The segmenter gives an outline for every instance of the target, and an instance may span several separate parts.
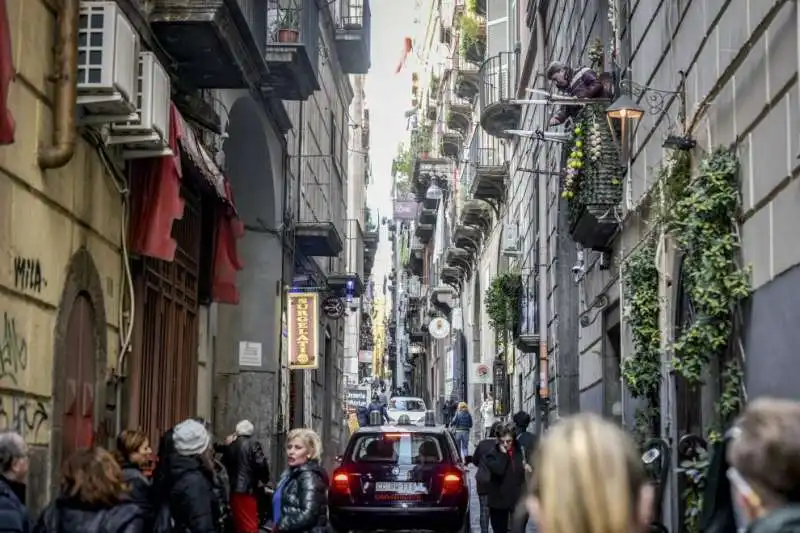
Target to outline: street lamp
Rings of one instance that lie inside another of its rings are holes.
[[[630,132],[633,128],[629,128],[629,123],[632,127],[632,123],[639,120],[644,116],[645,110],[634,101],[630,96],[623,94],[606,109],[606,115],[610,131],[615,142],[620,148],[620,160],[623,165],[627,166],[629,160]],[[619,120],[620,126],[620,135],[617,139],[617,129],[614,122]]]
[[[620,148],[621,161],[626,167],[629,161],[630,133],[633,123],[643,118],[646,110],[631,97],[635,97],[646,104],[649,114],[659,117],[659,122],[663,116],[668,122],[668,134],[662,145],[665,148],[680,150],[690,150],[697,144],[692,137],[684,132],[686,113],[686,96],[685,92],[686,76],[683,71],[679,71],[680,81],[677,90],[673,91],[660,90],[638,84],[629,79],[620,80],[621,95],[606,110],[607,119],[615,141]],[[669,108],[677,98],[678,104],[678,119],[676,124],[665,110]],[[620,138],[616,138],[617,129],[613,126],[615,121],[620,121]]]

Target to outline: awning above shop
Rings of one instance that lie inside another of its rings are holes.
[[[143,181],[131,199],[130,243],[133,253],[173,262],[177,245],[171,235],[174,220],[182,218],[184,204],[181,195],[181,184],[184,179],[198,180],[200,188],[208,191],[218,199],[214,212],[215,221],[213,239],[214,245],[211,292],[214,301],[236,305],[240,299],[236,283],[236,272],[244,268],[237,251],[236,240],[243,235],[243,227],[236,211],[232,191],[228,181],[209,153],[199,141],[194,129],[186,123],[176,107],[172,104],[170,118],[170,149],[176,155],[133,161],[132,179]]]

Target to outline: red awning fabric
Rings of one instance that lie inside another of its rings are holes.
[[[131,194],[131,218],[129,224],[130,249],[133,253],[168,261],[174,261],[177,244],[170,234],[174,221],[183,217],[184,201],[180,194],[182,175],[179,146],[178,110],[173,103],[170,110],[170,133],[169,146],[173,153],[172,156],[134,160],[132,166],[135,194]]]
[[[6,0],[0,0],[0,146],[14,143],[15,127],[15,121],[8,107],[8,100],[10,85],[15,76],[12,48],[10,28],[6,3]]]
[[[238,305],[239,293],[236,284],[236,274],[243,266],[238,254],[237,241],[244,233],[242,224],[236,211],[230,184],[173,104],[171,108],[169,145],[174,155],[170,156],[134,161],[133,172],[138,190],[132,196],[130,231],[131,250],[135,253],[168,261],[174,261],[177,244],[171,235],[173,222],[183,216],[184,202],[180,194],[183,171],[181,167],[181,151],[187,156],[186,163],[190,165],[193,173],[198,175],[217,193],[218,201],[215,210],[214,261],[212,267],[212,297],[215,302]]]
[[[235,305],[239,303],[240,296],[236,282],[236,273],[241,270],[244,266],[239,256],[236,241],[244,235],[244,227],[233,206],[234,202],[230,184],[226,179],[225,189],[229,205],[220,205],[217,210],[216,238],[212,282],[212,299],[216,302]]]

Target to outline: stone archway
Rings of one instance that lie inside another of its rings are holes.
[[[239,216],[245,227],[245,234],[238,242],[238,251],[244,266],[236,277],[241,300],[237,306],[219,305],[217,313],[217,337],[215,345],[215,431],[219,434],[229,434],[239,420],[248,419],[254,423],[257,435],[269,455],[279,412],[280,336],[284,258],[281,235],[283,176],[276,176],[275,170],[283,155],[270,148],[276,146],[269,123],[260,106],[247,94],[234,101],[227,118],[227,138],[224,144],[224,170],[231,184]]]
[[[108,446],[107,440],[113,431],[108,425],[106,406],[107,329],[103,290],[99,272],[89,251],[85,248],[80,248],[74,253],[67,267],[67,275],[57,315],[54,339],[53,402],[51,432],[51,469],[50,496],[57,494],[60,468],[68,453],[77,446],[95,443]]]

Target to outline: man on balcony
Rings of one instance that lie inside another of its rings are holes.
[[[554,82],[557,89],[563,94],[580,99],[594,99],[611,98],[613,91],[611,87],[611,79],[607,74],[599,75],[589,67],[581,67],[574,69],[554,60],[548,67],[546,74],[548,80]],[[567,119],[575,116],[580,109],[578,105],[562,105],[550,120],[550,127],[563,124]]]

